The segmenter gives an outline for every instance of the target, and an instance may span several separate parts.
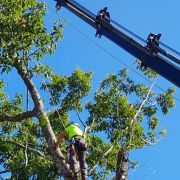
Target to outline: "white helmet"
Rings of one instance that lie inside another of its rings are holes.
[[[77,123],[72,123],[72,125],[78,126],[80,128],[79,124]]]

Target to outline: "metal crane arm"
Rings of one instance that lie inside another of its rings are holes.
[[[98,19],[97,21],[97,16],[79,4],[73,0],[56,0],[57,2],[57,6],[63,6],[70,10],[72,12],[90,25],[96,29],[99,29],[103,35],[112,41],[132,55],[141,61],[144,66],[146,66],[155,71],[162,76],[177,86],[180,87],[180,69],[178,65],[179,65],[180,60],[175,57],[161,48],[157,47],[158,53],[153,53],[151,49],[150,49],[146,46],[144,46],[136,41],[132,38],[112,25],[110,22],[105,19]],[[162,55],[159,54],[161,53]]]

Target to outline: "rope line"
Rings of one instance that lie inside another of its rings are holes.
[[[53,105],[55,108],[55,102],[54,98],[51,94],[49,89],[43,77],[43,83],[44,83],[46,88],[48,91],[49,95],[52,100]],[[64,129],[65,129],[65,125],[60,115],[60,114],[56,108],[55,110],[57,113],[59,117],[59,119],[60,119]]]

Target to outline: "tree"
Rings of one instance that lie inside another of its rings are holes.
[[[157,114],[160,110],[164,116],[170,111],[168,110],[174,106],[173,94],[175,90],[172,86],[163,94],[157,94],[152,91],[153,84],[149,88],[145,85],[141,83],[136,83],[128,77],[127,73],[127,69],[121,69],[118,74],[111,74],[101,83],[100,87],[96,92],[94,96],[94,100],[88,103],[86,107],[88,109],[90,116],[87,123],[90,124],[94,123],[91,128],[91,132],[100,132],[105,134],[111,145],[111,151],[108,155],[114,160],[109,161],[108,157],[99,160],[100,166],[104,166],[106,171],[109,171],[109,173],[116,172],[116,177],[115,179],[119,180],[128,179],[128,173],[129,163],[134,166],[137,166],[137,162],[132,162],[128,157],[129,153],[134,149],[138,149],[158,143],[161,137],[166,135],[166,129],[158,129],[159,120]],[[142,67],[139,64],[137,67],[143,70],[145,74],[154,79],[158,75],[149,69]],[[115,162],[115,158],[117,163],[110,163]],[[115,153],[115,156],[112,155]]]
[[[16,93],[15,97],[12,101],[3,90],[3,80],[1,80],[1,106],[0,111],[1,133],[1,149],[0,160],[5,169],[4,173],[9,170],[12,174],[12,178],[31,177],[29,176],[37,177],[35,176],[41,177],[56,176],[58,171],[60,175],[64,175],[68,174],[69,169],[67,164],[64,159],[62,152],[59,148],[55,151],[52,147],[56,138],[55,137],[48,115],[44,108],[43,101],[39,93],[38,88],[34,83],[34,78],[37,76],[47,77],[48,76],[53,79],[53,83],[57,83],[60,79],[61,83],[65,80],[64,84],[61,84],[62,88],[68,86],[72,91],[63,99],[69,99],[75,93],[79,95],[76,99],[80,105],[80,100],[89,88],[80,90],[76,93],[77,87],[73,88],[73,83],[80,83],[82,77],[90,76],[89,73],[85,74],[79,71],[75,71],[73,75],[69,78],[62,78],[53,74],[51,69],[39,61],[47,54],[53,54],[58,42],[58,40],[63,38],[62,31],[63,25],[56,21],[56,22],[52,28],[52,32],[48,32],[47,28],[45,28],[44,19],[46,11],[46,6],[44,3],[33,0],[10,0],[5,0],[0,2],[0,16],[1,20],[0,25],[0,30],[1,34],[0,39],[0,62],[1,74],[5,73],[9,73],[13,70],[16,70],[18,74],[23,81],[25,86],[28,90],[31,98],[33,102],[33,106],[32,110],[26,110],[22,105],[24,101],[23,95]],[[22,163],[24,160],[24,152],[25,154],[25,163],[27,166],[27,160],[31,159],[28,164],[29,168]],[[38,162],[39,168],[34,164]],[[84,86],[88,86],[88,80]],[[55,172],[51,171],[56,168]],[[43,149],[43,153],[39,152]],[[38,122],[35,121],[36,118]]]
[[[83,98],[88,95],[91,87],[92,72],[84,72],[80,69],[76,69],[71,76],[64,76],[54,73],[52,69],[43,63],[44,56],[48,54],[53,54],[57,46],[58,41],[63,38],[62,30],[64,25],[56,20],[51,32],[45,27],[44,18],[46,11],[46,4],[34,0],[5,0],[0,3],[0,16],[1,20],[0,25],[0,68],[1,74],[8,74],[15,70],[29,92],[32,102],[32,109],[25,108],[26,95],[15,91],[14,98],[9,98],[8,94],[5,90],[4,85],[6,81],[3,78],[0,82],[0,162],[4,169],[0,173],[0,175],[7,172],[11,172],[11,179],[57,179],[62,176],[67,180],[66,175],[69,174],[69,167],[65,157],[67,146],[64,142],[58,150],[53,149],[56,134],[63,130],[69,121],[68,113],[73,110],[78,113],[84,110]],[[89,112],[89,117],[87,122],[86,132],[88,132],[87,140],[89,144],[89,151],[88,162],[91,176],[95,179],[102,179],[111,175],[115,172],[118,180],[123,175],[127,176],[127,164],[130,160],[126,157],[132,149],[142,148],[145,145],[155,142],[157,137],[155,133],[158,123],[158,119],[156,113],[159,107],[165,115],[169,109],[174,106],[172,95],[175,89],[169,88],[166,93],[157,95],[144,85],[133,82],[127,75],[126,70],[122,70],[116,75],[111,75],[101,83],[99,90],[95,93],[94,100],[86,105],[86,108]],[[44,100],[40,94],[43,90],[50,94],[50,100]],[[97,135],[96,132],[102,132],[107,135],[108,142],[106,142]],[[141,122],[148,119],[148,126],[149,130],[143,129]],[[49,107],[55,106],[55,110],[45,110],[44,105],[49,103]],[[140,100],[134,102],[129,100],[131,94]],[[41,83],[35,84],[37,78]],[[165,129],[160,134],[165,135]],[[99,172],[96,167],[100,167]]]

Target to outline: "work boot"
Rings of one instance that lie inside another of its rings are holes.
[[[81,179],[83,180],[87,180],[88,179],[86,174],[81,174]]]
[[[76,172],[74,172],[70,170],[69,173],[66,174],[65,177],[73,180],[78,180],[78,173]]]

